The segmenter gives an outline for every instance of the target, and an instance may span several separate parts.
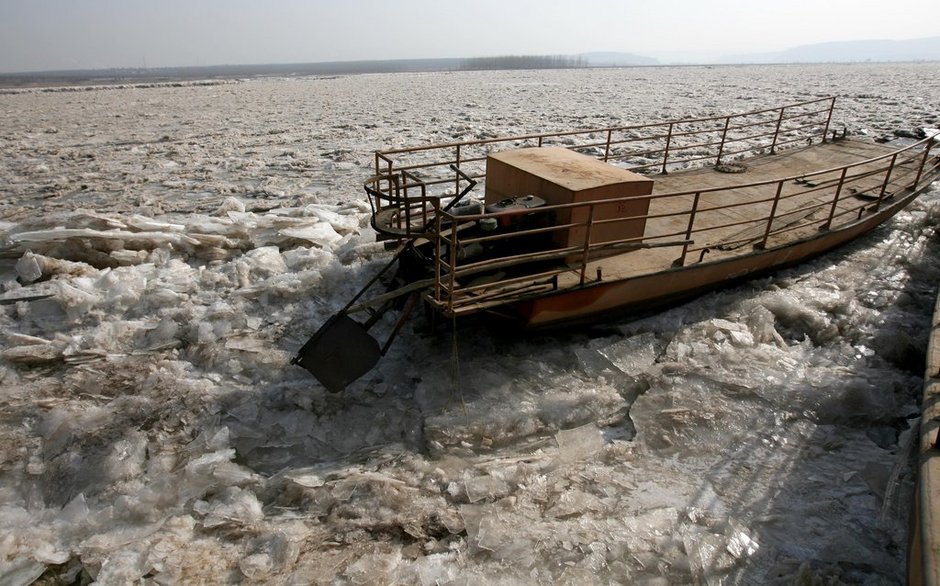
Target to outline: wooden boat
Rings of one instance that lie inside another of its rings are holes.
[[[641,313],[741,280],[815,257],[867,233],[905,207],[940,175],[934,137],[888,145],[850,138],[832,126],[835,98],[829,97],[776,108],[731,115],[628,126],[475,140],[376,152],[375,175],[364,184],[373,210],[372,227],[395,251],[386,267],[339,313],[328,321],[302,348],[293,362],[311,371],[329,390],[340,390],[373,367],[419,300],[434,314],[450,319],[483,313],[499,315],[533,329]],[[388,309],[400,309],[400,320],[383,347],[367,332]],[[477,184],[483,182],[483,195],[474,197]]]

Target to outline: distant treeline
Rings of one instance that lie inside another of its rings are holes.
[[[469,58],[416,59],[278,64],[257,64],[190,67],[140,68],[64,71],[50,71],[0,74],[0,88],[11,87],[17,88],[32,87],[135,84],[142,83],[169,83],[181,81],[242,79],[267,76],[276,77],[321,76],[380,73],[419,72],[434,72],[466,70],[521,69],[553,69],[589,67],[589,62],[584,56],[510,56]]]
[[[554,55],[507,55],[509,56],[479,57],[466,59],[461,63],[460,70],[493,70],[516,69],[562,69],[588,67],[588,62],[580,56]]]

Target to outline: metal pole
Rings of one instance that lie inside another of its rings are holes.
[[[455,164],[459,168],[461,160],[461,145],[457,143],[456,148]],[[455,196],[460,194],[460,174],[455,171]]]
[[[895,153],[892,157],[890,165],[886,172],[886,175],[880,192],[879,197],[874,206],[874,211],[878,211],[883,200],[889,183],[892,172],[894,168],[898,153]]]
[[[402,194],[403,198],[405,215],[405,227],[406,235],[410,237],[411,235],[411,207],[408,198],[408,184],[407,173],[402,173]]]
[[[449,261],[450,265],[448,311],[453,314],[456,281],[455,279],[457,256],[457,249],[458,245],[457,240],[458,235],[457,230],[458,222],[453,222],[452,226],[450,244],[450,257]]]
[[[694,222],[699,204],[701,192],[696,192],[694,196],[693,205],[690,214],[686,234],[685,236],[686,242],[683,246],[682,252],[680,258],[673,263],[676,266],[683,266],[684,264],[692,234]]]
[[[589,212],[585,232],[585,239],[583,249],[582,268],[580,278],[580,286],[584,285],[586,277],[586,269],[588,260],[592,230],[594,211],[595,207],[592,203],[589,208]]]
[[[436,215],[434,236],[435,248],[435,270],[434,274],[435,284],[435,301],[440,302],[441,300],[441,247],[441,240],[442,218],[439,202],[434,201],[432,204],[435,210],[435,217]]]
[[[844,167],[842,171],[832,204],[831,205],[830,212],[827,220],[823,226],[821,226],[820,230],[828,230],[831,226],[837,206],[847,173],[848,167]]]
[[[671,144],[671,138],[672,136],[674,123],[670,121],[665,148],[663,156],[663,162],[661,172],[663,174],[667,174],[667,166],[668,156]]]
[[[717,157],[716,161],[716,165],[721,165],[721,158],[726,139],[727,132],[730,124],[730,116],[727,116],[724,127]]]
[[[916,189],[922,175],[923,170],[929,157],[929,153],[933,145],[934,140],[928,140],[922,160],[918,169],[918,171],[912,187]]]
[[[772,207],[765,231],[763,241],[754,247],[758,249],[765,249],[772,227],[773,222],[778,205],[783,186],[783,182],[781,179],[778,183],[775,197],[773,202]]]
[[[775,148],[778,141],[779,133],[783,118],[784,114],[785,107],[781,107],[780,110],[777,121],[774,135],[773,140],[770,151],[771,154],[775,154]]]
[[[831,121],[834,108],[835,102],[836,97],[834,95],[831,99],[828,115],[825,127],[823,133],[823,142],[826,142],[826,138]]]
[[[611,141],[612,135],[612,129],[608,129],[607,133],[606,144],[605,149],[604,162],[608,162]]]

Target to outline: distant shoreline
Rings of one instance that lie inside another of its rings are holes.
[[[467,59],[431,59],[333,62],[298,64],[228,65],[197,67],[141,68],[0,73],[0,90],[54,90],[58,88],[73,88],[73,92],[101,87],[199,85],[219,85],[245,79],[273,77],[316,77],[384,73],[431,73],[463,71],[581,69],[687,67],[723,67],[776,66],[834,64],[843,65],[860,65],[886,63],[928,63],[934,60],[888,61],[848,61],[741,63],[682,63],[654,64],[646,63],[607,65],[580,64],[573,66],[547,67],[467,67]]]

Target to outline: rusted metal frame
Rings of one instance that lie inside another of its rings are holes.
[[[853,220],[861,218],[868,205],[866,202],[863,201],[854,206],[848,206],[834,214],[832,224],[839,225],[841,224],[840,219],[846,216],[854,216]],[[846,202],[845,198],[841,201]]]
[[[778,182],[775,198],[774,198],[770,214],[767,221],[767,225],[764,236],[761,243],[759,245],[755,245],[755,248],[764,249],[770,234],[772,226],[784,184],[783,180]]]
[[[556,138],[610,131],[620,131],[639,130],[666,126],[679,123],[698,123],[724,119],[745,117],[778,110],[775,108],[724,116],[688,119],[641,125],[611,127],[560,132],[498,137],[472,141],[461,141],[395,149],[390,149],[376,152],[376,158],[380,157],[391,163],[390,155],[418,153],[460,145],[467,146],[475,146],[499,143],[538,139],[538,146],[542,146],[545,138]],[[822,98],[816,100],[785,106],[790,108],[827,100],[831,98]],[[629,140],[631,141],[648,140],[654,137],[644,137]],[[815,113],[826,111],[820,110]],[[699,133],[707,131],[696,131]]]
[[[417,292],[412,292],[409,296],[404,306],[399,313],[399,317],[396,323],[381,349],[380,352],[383,357],[386,354],[394,341],[415,309],[419,300],[420,296]]]
[[[687,228],[685,234],[686,240],[690,240],[693,232],[695,218],[698,212],[698,208],[700,199],[701,192],[696,192],[694,196],[692,208],[689,214],[689,219]],[[689,248],[689,244],[684,244],[681,255],[673,264],[676,266],[684,266],[685,261]]]
[[[458,294],[464,297],[472,295],[474,292],[494,288],[496,286],[502,287],[502,286],[522,284],[528,282],[541,280],[563,274],[573,272],[569,267],[559,267],[553,269],[511,278],[498,281],[498,282],[464,286],[459,289]],[[476,297],[475,295],[474,299],[479,300],[485,300],[485,297]]]
[[[435,212],[434,249],[435,260],[434,265],[434,279],[435,283],[434,290],[434,298],[437,302],[441,300],[441,268],[442,270],[441,246],[443,222],[443,218],[440,212],[440,207],[439,202],[432,202]]]
[[[825,142],[831,122],[835,104],[836,96],[832,96],[830,104],[828,114],[826,122],[825,127],[822,134],[824,143]]]
[[[605,148],[604,158],[604,162],[607,162],[609,157],[611,144],[612,134],[612,130],[608,128],[607,132],[607,136]]]
[[[825,201],[819,202],[818,200],[803,206],[788,210],[776,216],[775,220],[785,219],[789,216],[797,215],[812,210],[814,211],[825,207],[829,205],[829,203]],[[796,197],[806,195],[807,192],[799,192],[799,193],[781,197],[781,200],[787,199],[791,199],[796,196]],[[773,233],[785,231],[786,229],[772,232]]]
[[[669,153],[673,134],[674,123],[670,123],[669,125],[667,138],[663,154],[663,159],[661,171],[662,174],[667,174],[667,166]]]
[[[453,223],[451,229],[451,236],[449,250],[449,263],[450,267],[448,283],[448,297],[447,308],[448,312],[453,312],[454,294],[456,287],[457,257],[457,252],[459,245],[458,238],[457,223]]]
[[[688,123],[698,123],[719,120],[729,118],[737,118],[775,111],[779,108],[768,108],[770,109],[759,110],[726,116],[686,119],[639,125],[601,128],[550,133],[532,134],[491,138],[472,141],[457,141],[453,142],[385,150],[376,152],[376,158],[380,157],[388,161],[391,167],[390,155],[407,154],[453,147],[459,144],[465,146],[474,146],[498,143],[538,139],[538,146],[542,146],[545,138],[557,138],[582,134],[590,134],[609,130],[616,131],[626,131],[668,126],[669,124]],[[797,107],[832,99],[828,97],[784,106],[786,108]],[[636,140],[646,140],[646,138],[633,139]],[[826,111],[820,110],[815,113]]]
[[[885,171],[885,177],[878,198],[873,207],[872,211],[877,212],[880,208],[880,206],[885,196],[895,164],[899,153],[895,153],[892,157],[889,165]]]
[[[782,121],[783,121],[784,113],[786,106],[780,108],[773,139],[770,152],[771,154],[775,154]]]
[[[455,172],[454,174],[455,194],[459,194],[461,190],[460,189],[460,184],[461,178],[459,173]],[[455,158],[455,164],[458,168],[461,164],[461,147],[462,146],[458,145],[454,148],[456,149]]]
[[[393,160],[376,151],[375,156],[375,168],[377,176],[382,175],[393,176],[393,169],[394,165]],[[387,165],[386,173],[383,173],[380,169],[381,164],[379,160],[385,161]],[[388,194],[391,198],[392,194],[392,186],[390,183]]]
[[[539,261],[559,260],[582,251],[580,246],[565,247],[544,252],[535,252],[491,259],[474,263],[468,263],[453,272],[454,277],[464,277],[488,271]]]
[[[773,124],[774,120],[762,119],[757,121],[748,123],[735,125],[730,128],[730,130],[740,130],[757,126],[769,126]],[[767,133],[769,136],[770,132]]]
[[[777,145],[778,148],[787,145],[795,143],[804,143],[813,137],[803,136],[784,141],[778,142]]]
[[[817,222],[812,220],[798,223],[799,224],[788,225],[784,227],[770,232],[769,236],[774,236],[788,232],[795,231],[815,225]]]
[[[418,178],[412,174],[405,171],[401,171],[402,182],[401,189],[403,193],[403,202],[402,206],[405,212],[405,228],[407,237],[415,234],[412,230],[412,224],[413,208],[420,210],[420,214],[422,226],[426,226],[428,221],[427,212],[427,202],[428,202],[426,185]],[[413,200],[408,193],[409,188],[418,187],[420,190],[420,197]],[[407,183],[409,178],[415,182],[412,184]]]
[[[937,160],[939,161],[935,163],[925,170],[925,173],[930,174],[935,172],[939,170],[940,168],[940,160]]]
[[[583,286],[585,282],[587,265],[589,257],[593,224],[595,205],[590,205],[588,209],[588,216],[585,229],[585,237],[582,254],[580,278],[579,285]]]
[[[730,116],[725,118],[725,124],[723,129],[720,143],[718,153],[716,159],[716,165],[721,164],[721,159],[730,123]]]
[[[728,141],[729,143],[734,142],[738,142],[771,136],[772,132],[764,132],[762,133],[749,135],[741,137],[736,138],[731,141]]]
[[[829,107],[817,110],[804,111],[792,114],[783,118],[786,120],[795,120],[801,118],[811,117],[820,114],[828,112]],[[784,108],[791,108],[794,106],[784,106]],[[828,100],[832,98],[825,98],[822,100]]]
[[[933,145],[933,139],[927,142],[925,147],[924,154],[921,161],[912,187],[916,189],[917,186],[923,173],[924,168],[929,157],[930,151]]]
[[[800,131],[808,128],[812,128],[818,126],[818,123],[813,122],[800,126],[783,129],[783,134],[786,135],[791,133]],[[803,136],[796,140],[805,140],[808,136]],[[808,137],[816,136],[816,133],[810,133]],[[787,144],[784,142],[778,142],[778,145]]]

